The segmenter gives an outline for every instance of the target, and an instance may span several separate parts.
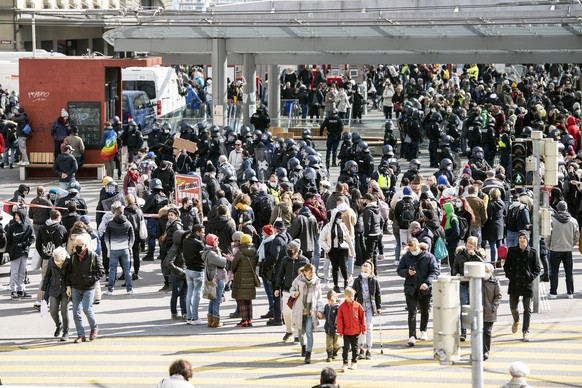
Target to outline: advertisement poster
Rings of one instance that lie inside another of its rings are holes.
[[[181,204],[182,199],[185,197],[198,199],[202,204],[201,191],[201,181],[200,177],[187,175],[176,175],[176,185],[175,190],[176,200],[176,204]]]

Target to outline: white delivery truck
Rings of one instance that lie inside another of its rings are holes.
[[[172,67],[153,66],[151,67],[130,67],[122,69],[122,90],[137,90],[146,92],[150,100],[156,106],[156,115],[158,120],[164,120],[182,116],[186,106],[185,97],[180,94],[177,74]]]
[[[33,58],[33,52],[0,52],[0,84],[3,90],[13,91],[19,96],[19,58]],[[40,58],[51,57],[63,57],[66,55],[59,53],[48,52],[40,49],[36,51],[36,57]]]

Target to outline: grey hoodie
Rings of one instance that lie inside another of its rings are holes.
[[[551,221],[552,229],[550,237],[546,241],[550,251],[561,252],[568,252],[572,251],[574,246],[578,244],[579,238],[579,227],[577,221],[566,212],[557,212],[552,217]]]

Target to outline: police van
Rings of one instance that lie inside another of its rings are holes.
[[[185,97],[180,94],[180,88],[177,75],[175,71],[172,67],[155,66],[151,67],[130,67],[122,69],[122,90],[129,90],[144,91],[155,107],[157,120],[159,121],[170,120],[171,118],[182,117],[184,111],[186,107]]]

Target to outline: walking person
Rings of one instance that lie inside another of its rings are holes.
[[[42,283],[40,293],[42,299],[47,293],[50,299],[50,314],[56,326],[54,337],[56,338],[60,337],[60,341],[67,341],[69,338],[69,316],[68,312],[70,299],[66,292],[67,290],[67,285],[66,281],[71,269],[71,260],[68,256],[66,249],[59,246],[52,252],[52,257],[48,262],[47,271]]]
[[[252,300],[256,298],[255,272],[258,260],[257,252],[253,244],[252,237],[247,234],[243,234],[240,239],[240,246],[232,261],[231,268],[234,278],[232,285],[232,297],[237,301],[237,305],[241,316],[241,321],[235,326],[240,327],[252,327],[252,315],[253,311],[252,304]]]
[[[105,295],[113,295],[114,288],[117,275],[118,264],[121,263],[125,280],[126,290],[126,294],[134,294],[131,272],[131,260],[129,251],[129,247],[132,247],[135,241],[134,229],[131,224],[123,213],[125,208],[118,203],[114,203],[111,208],[111,212],[114,216],[107,224],[103,236],[109,255],[109,260],[108,289]]]
[[[529,246],[529,233],[523,230],[518,233],[518,246],[509,247],[503,269],[506,277],[509,281],[508,289],[510,308],[513,318],[512,333],[516,333],[518,329],[520,318],[518,307],[520,297],[522,298],[523,310],[522,338],[524,342],[530,342],[529,331],[531,311],[531,303],[533,295],[533,282],[541,272],[538,255],[537,251]]]
[[[578,244],[580,233],[578,222],[568,212],[568,207],[566,201],[560,201],[557,205],[557,212],[552,216],[551,223],[552,228],[550,237],[546,240],[550,251],[550,258],[551,262],[550,269],[550,288],[549,299],[557,299],[558,275],[560,266],[563,262],[566,281],[566,290],[568,299],[572,299],[574,294],[573,273],[573,264],[572,253],[574,246]]]
[[[338,272],[341,271],[344,282],[344,290],[348,285],[347,264],[348,256],[355,256],[355,251],[353,243],[348,230],[342,219],[342,214],[337,208],[332,210],[330,218],[330,222],[325,225],[321,233],[321,245],[325,252],[329,256],[332,266],[332,275],[334,286],[334,292],[341,292],[338,283]]]
[[[435,257],[427,251],[421,250],[417,238],[411,238],[408,243],[408,251],[401,259],[397,269],[398,276],[405,278],[404,285],[404,290],[408,314],[408,324],[409,336],[408,345],[412,347],[416,345],[417,338],[416,325],[417,308],[419,309],[421,317],[420,328],[420,340],[427,340],[427,329],[429,317],[429,311],[432,289],[432,282],[435,281],[440,274],[440,269]]]
[[[67,280],[67,296],[72,297],[73,305],[73,315],[76,328],[77,336],[74,343],[86,342],[86,337],[81,312],[83,312],[88,320],[90,328],[90,333],[89,340],[92,341],[97,338],[99,330],[98,325],[93,310],[93,304],[95,289],[95,284],[105,273],[101,259],[96,253],[88,249],[91,242],[91,237],[87,234],[80,234],[75,241],[75,252],[71,260],[71,269],[70,274]]]
[[[274,265],[272,260],[267,263],[267,256],[269,253],[272,242],[275,237],[275,230],[272,225],[268,224],[262,227],[262,239],[257,252],[259,263],[259,274],[261,277],[264,289],[267,296],[269,311],[264,315],[260,317],[264,319],[267,318],[269,319],[274,318],[274,299],[272,283],[271,282],[273,274]]]
[[[337,296],[333,290],[329,290],[327,294],[327,299],[328,303],[325,305],[323,314],[326,321],[324,327],[326,335],[326,347],[327,357],[326,362],[330,362],[338,357],[339,345],[336,321],[339,305],[337,301]]]
[[[314,340],[313,335],[314,331],[318,326],[318,319],[323,318],[323,305],[320,281],[315,272],[315,267],[311,264],[307,264],[299,269],[299,275],[294,279],[289,291],[295,300],[292,310],[292,327],[298,331],[301,348],[301,356],[305,357],[304,362],[310,364]]]
[[[343,360],[342,371],[346,372],[348,368],[348,356],[350,348],[352,353],[350,369],[354,370],[357,369],[358,355],[358,346],[359,336],[365,334],[367,329],[366,324],[365,313],[361,305],[354,300],[355,294],[355,290],[348,286],[344,291],[345,300],[338,309],[338,313],[336,321],[338,335],[343,338],[344,344],[343,343],[342,360]]]
[[[375,317],[380,317],[381,311],[381,291],[379,282],[374,274],[373,264],[368,261],[362,265],[360,275],[354,280],[353,287],[356,293],[355,300],[361,305],[364,310],[366,321],[366,334],[359,337],[359,359],[364,359],[371,360],[371,351],[373,344],[373,333]]]
[[[10,261],[10,287],[12,299],[26,298],[30,298],[33,296],[25,291],[25,287],[26,269],[28,260],[29,248],[34,244],[35,240],[32,227],[27,220],[26,211],[24,207],[13,206],[17,209],[13,213],[13,218],[6,227],[6,252],[8,252]]]

